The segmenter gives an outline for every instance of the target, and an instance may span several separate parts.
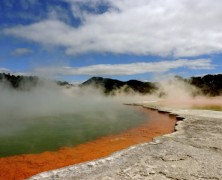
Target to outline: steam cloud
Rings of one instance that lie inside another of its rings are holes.
[[[159,91],[151,95],[139,95],[134,92],[127,94],[120,90],[114,92],[115,96],[113,97],[106,97],[98,90],[91,88],[83,88],[75,87],[68,89],[61,87],[59,87],[55,84],[48,82],[43,83],[43,84],[31,89],[30,91],[19,91],[12,88],[6,83],[0,83],[0,112],[1,116],[0,121],[0,134],[9,133],[26,128],[20,125],[20,120],[35,117],[48,116],[52,116],[64,114],[81,114],[90,117],[94,116],[93,120],[100,117],[97,115],[101,112],[107,115],[102,117],[107,120],[111,120],[115,119],[119,111],[126,111],[129,113],[133,110],[122,105],[125,103],[148,103],[157,102],[160,104],[171,106],[180,106],[191,107],[195,105],[199,106],[208,105],[215,105],[222,106],[222,97],[216,97],[212,98],[206,97],[198,91],[199,90],[184,81],[177,79],[172,80],[159,83]],[[159,96],[164,91],[164,96]],[[7,124],[8,129],[4,126]]]
[[[130,112],[133,110],[123,105],[121,101],[114,99],[110,97],[106,97],[98,90],[91,88],[80,89],[79,87],[75,87],[68,89],[59,86],[54,83],[50,82],[45,82],[38,85],[30,90],[18,90],[11,88],[6,82],[0,84],[0,112],[1,116],[0,121],[0,135],[9,134],[14,132],[21,131],[25,129],[25,124],[29,125],[34,117],[39,117],[54,116],[66,114],[80,115],[86,118],[100,121],[102,117],[105,121],[109,121],[116,120],[117,116],[119,118],[121,111],[132,115],[133,117],[134,112]],[[25,88],[26,84],[23,85]],[[25,121],[31,121],[29,122],[24,122]]]
[[[218,106],[221,110],[222,104],[222,97],[220,96],[214,97],[210,97],[202,93],[201,90],[187,82],[181,79],[177,78],[173,78],[173,79],[167,81],[163,81],[159,83],[159,90],[158,94],[160,95],[162,93],[164,94],[162,98],[160,100],[159,98],[161,104],[168,106],[178,107],[193,108],[197,107],[204,108],[211,106]]]

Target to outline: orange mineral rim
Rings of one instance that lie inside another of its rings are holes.
[[[38,154],[27,154],[15,156],[7,157],[0,158],[0,180],[19,180],[27,178],[41,172],[63,167],[88,161],[93,160],[107,156],[119,150],[121,150],[133,145],[137,144],[151,141],[154,137],[173,132],[176,122],[176,118],[165,114],[159,113],[156,111],[139,107],[136,108],[147,115],[147,119],[144,123],[137,127],[129,129],[121,133],[114,135],[110,135],[103,137],[97,139],[74,147],[68,147],[62,148],[57,151],[51,152],[45,152]]]

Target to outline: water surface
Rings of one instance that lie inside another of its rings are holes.
[[[102,136],[113,134],[117,133],[122,131],[136,126],[144,122],[146,118],[144,114],[137,111],[131,107],[121,107],[120,109],[116,109],[112,112],[111,110],[95,111],[86,111],[83,113],[64,114],[45,116],[33,117],[16,119],[16,117],[12,117],[12,119],[2,120],[0,126],[0,157],[31,153],[38,153],[46,151],[51,151],[56,150],[62,147],[66,147],[73,146],[87,142]]]

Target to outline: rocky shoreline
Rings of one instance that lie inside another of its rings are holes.
[[[41,173],[30,178],[32,180],[43,179],[47,180],[56,179],[96,179],[100,180],[123,179],[190,179],[213,179],[217,180],[222,179],[222,112],[211,111],[207,110],[175,109],[177,108],[156,107],[140,104],[148,108],[157,109],[161,113],[171,113],[168,115],[177,115],[178,122],[175,128],[175,132],[170,134],[154,138],[153,142],[137,145],[113,154],[109,157],[89,162]]]

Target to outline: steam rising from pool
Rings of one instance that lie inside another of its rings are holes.
[[[58,86],[52,83],[44,83],[46,84],[33,88],[28,91],[19,91],[1,84],[0,89],[0,112],[1,116],[0,121],[0,156],[5,156],[28,153],[36,153],[48,150],[55,150],[61,147],[68,146],[72,146],[109,134],[117,133],[144,122],[146,116],[132,108],[124,106],[121,102],[108,97],[103,96],[98,90],[88,88],[86,89],[81,89],[77,87],[66,89]]]
[[[205,109],[218,110],[222,110],[222,96],[211,97],[204,94],[197,87],[193,86],[189,83],[184,81],[177,78],[176,78],[165,81],[159,83],[159,87],[160,91],[165,93],[165,96],[160,99],[159,100],[159,104],[165,105],[168,106],[187,108],[198,108]]]
[[[0,83],[0,157],[26,153],[37,153],[49,150],[54,150],[66,146],[72,146],[89,141],[98,137],[119,132],[143,123],[146,117],[141,113],[132,108],[122,105],[125,103],[156,103],[169,106],[184,107],[202,106],[206,105],[210,106],[214,105],[219,106],[222,110],[222,97],[217,97],[211,98],[203,95],[197,89],[185,82],[175,79],[172,81],[167,81],[159,83],[159,93],[158,91],[151,95],[146,95],[142,96],[135,93],[129,94],[119,91],[115,93],[115,97],[104,96],[100,91],[92,88],[85,88],[73,87],[68,89],[57,85],[51,82],[46,81],[37,86],[25,91],[16,90],[12,88],[5,83]],[[159,95],[164,92],[164,96]]]

